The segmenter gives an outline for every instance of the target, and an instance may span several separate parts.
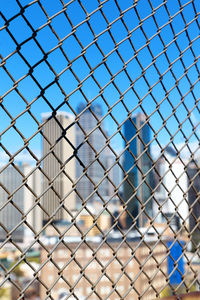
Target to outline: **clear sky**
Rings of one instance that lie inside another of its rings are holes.
[[[37,0],[7,0],[1,2],[0,27],[0,47],[1,61],[5,62],[0,68],[0,95],[4,97],[0,107],[0,132],[5,131],[0,141],[12,154],[23,147],[24,143],[22,138],[13,127],[6,130],[11,124],[11,120],[17,117],[15,125],[25,138],[31,137],[38,130],[38,125],[28,112],[23,113],[29,103],[29,111],[41,123],[41,113],[55,109],[64,103],[59,109],[73,112],[70,108],[75,109],[80,102],[86,102],[84,96],[90,101],[101,104],[105,116],[109,110],[104,100],[113,107],[112,114],[120,125],[128,116],[124,105],[119,100],[121,96],[128,110],[135,112],[142,111],[151,116],[150,123],[155,132],[159,131],[157,139],[163,146],[170,142],[170,132],[174,136],[174,144],[181,145],[193,133],[193,127],[187,117],[191,111],[190,118],[194,125],[199,125],[199,112],[197,108],[200,96],[199,71],[200,42],[199,38],[200,26],[199,18],[200,10],[200,1],[172,0],[164,1],[166,5],[160,0],[150,0],[154,10],[154,19],[152,15],[152,8],[148,0],[139,0],[135,9],[132,1],[128,0],[84,0],[78,1],[40,0],[40,6]],[[29,141],[29,148],[39,156],[41,148],[41,136],[38,134]],[[109,134],[114,134],[118,126],[111,116],[106,115],[104,122]],[[119,134],[112,139],[111,145],[118,151],[123,148],[123,143]],[[197,136],[190,137],[190,144],[194,152],[198,144],[199,130],[196,130]],[[1,147],[0,152],[1,161],[5,160],[5,153]],[[185,138],[179,129],[178,121],[183,123],[182,127]],[[6,72],[5,67],[16,83],[13,89],[13,82]],[[164,118],[167,128],[162,128]],[[151,148],[156,151],[156,141]],[[59,76],[58,85],[55,80],[55,76]],[[146,69],[144,72],[145,80],[142,76],[142,69]],[[81,81],[81,90],[76,89]],[[72,24],[76,29],[72,35]],[[153,65],[152,56],[157,57]],[[158,80],[162,74],[162,85]],[[94,70],[92,79],[90,67]],[[88,14],[89,24],[85,21]],[[158,112],[155,107],[160,103]],[[147,39],[151,41],[147,48]],[[103,97],[99,94],[102,88]],[[33,31],[37,32],[33,39]],[[95,44],[94,36],[98,36]],[[98,9],[101,3],[103,9]],[[148,93],[150,86],[153,90]],[[167,55],[168,61],[164,53],[164,49]],[[174,109],[177,105],[176,111],[174,116]],[[44,94],[40,95],[43,88]],[[165,49],[162,40],[167,47]],[[19,50],[15,52],[17,45]],[[164,101],[167,92],[168,96]]]

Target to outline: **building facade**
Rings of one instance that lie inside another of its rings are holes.
[[[41,179],[39,170],[32,172],[33,167],[27,164],[21,163],[15,167],[11,166],[7,167],[0,175],[0,239],[5,240],[7,236],[15,240],[22,242],[28,241],[28,238],[32,238],[33,234],[40,232],[42,225],[41,210],[38,205],[35,205],[35,199],[40,196],[41,190]],[[21,223],[21,221],[24,215],[26,215],[26,223],[22,225],[16,226]],[[24,182],[24,176],[28,176],[27,177],[26,185]]]
[[[4,240],[9,237],[16,241],[23,241],[24,235],[24,225],[17,226],[21,221],[22,216],[24,211],[24,186],[15,192],[16,189],[21,185],[24,177],[20,174],[24,172],[24,165],[20,165],[15,168],[12,166],[7,167],[0,175],[0,209],[0,240]]]
[[[124,198],[127,203],[127,208],[128,212],[127,217],[127,226],[129,227],[133,222],[136,217],[137,221],[137,225],[142,226],[145,224],[148,219],[148,216],[152,217],[152,201],[150,197],[151,196],[152,178],[150,170],[152,165],[149,142],[150,142],[150,128],[143,114],[140,113],[135,116],[127,120],[124,125],[124,129],[125,147],[127,147],[124,153],[123,168],[124,166],[125,176],[126,180],[125,181],[123,194]],[[141,208],[144,204],[145,211],[141,212]]]
[[[31,242],[33,238],[34,235],[37,234],[41,233],[42,227],[42,216],[43,218],[42,210],[40,207],[41,202],[42,184],[43,180],[43,176],[42,172],[38,169],[34,170],[32,166],[25,164],[24,169],[24,174],[27,178],[27,184],[29,188],[25,188],[24,191],[24,212],[26,216],[26,223],[30,225],[25,227],[25,242]]]
[[[46,284],[41,284],[40,295],[40,299],[47,299],[48,289],[50,292],[49,296],[55,299],[59,299],[59,297],[63,292],[67,298],[72,293],[71,299],[83,299],[88,298],[92,300],[101,299],[107,299],[114,300],[121,299],[134,300],[138,299],[138,295],[142,295],[142,299],[147,300],[151,300],[157,297],[157,291],[162,291],[166,285],[166,277],[168,276],[167,263],[167,259],[163,260],[167,253],[167,248],[164,242],[159,242],[155,247],[155,240],[150,243],[143,243],[138,247],[138,242],[132,241],[128,241],[128,243],[123,243],[119,250],[119,243],[114,240],[109,241],[109,245],[105,243],[99,247],[99,242],[92,242],[92,238],[91,241],[86,243],[81,243],[81,245],[74,241],[67,242],[67,247],[61,242],[54,250],[52,260],[48,259],[54,245],[50,245],[45,249],[41,247],[41,264],[45,266],[41,270],[40,280]],[[149,250],[153,247],[152,257],[149,257]],[[115,257],[113,251],[117,251],[117,260]],[[73,258],[74,253],[76,253],[76,262]],[[140,262],[145,262],[141,268]],[[126,266],[122,271],[122,265]],[[159,271],[157,267],[159,262]]]
[[[108,150],[106,147],[103,151],[99,151],[105,146],[106,140],[106,136],[101,132],[105,130],[102,122],[101,125],[101,131],[98,126],[98,122],[102,117],[102,110],[100,105],[91,105],[90,109],[86,109],[86,105],[82,103],[77,107],[77,112],[80,116],[76,128],[76,139],[77,155],[78,159],[76,165],[76,178],[77,182],[76,186],[77,196],[77,207],[79,208],[84,201],[86,201],[91,204],[96,201],[100,201],[111,194],[111,186],[107,178],[103,179],[105,171],[108,167],[109,163],[108,159],[109,157]]]
[[[72,114],[60,111],[54,116],[48,113],[41,114],[44,122],[43,129],[43,169],[44,173],[43,188],[44,195],[42,200],[43,216],[43,220],[46,221],[51,217],[55,220],[68,220],[71,215],[67,212],[75,209],[76,204],[75,193],[72,189],[75,177],[75,158],[74,154],[75,146],[75,128],[72,124],[74,119]]]
[[[188,215],[189,217],[188,194],[187,192],[188,188],[187,174],[185,170],[186,161],[185,163],[169,148],[167,148],[163,156],[159,160],[157,170],[160,180],[157,191],[155,194],[156,201],[154,201],[154,215],[158,214],[157,221],[161,222],[165,222],[170,218],[176,227],[184,225],[188,229],[189,220]]]
[[[200,172],[200,161],[198,158],[198,160],[190,162],[187,169],[188,179],[188,200],[190,209],[189,224],[190,232],[192,233],[193,241],[198,244],[200,240],[200,227],[199,223],[200,219]]]

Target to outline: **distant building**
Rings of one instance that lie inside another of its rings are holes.
[[[110,238],[109,243],[103,243],[92,237],[85,243],[80,243],[76,238],[68,240],[67,237],[65,243],[61,243],[54,249],[55,244],[46,245],[46,249],[41,247],[41,264],[42,266],[40,276],[41,282],[45,282],[40,289],[40,298],[45,300],[47,290],[51,292],[51,297],[58,299],[60,294],[65,292],[68,297],[72,294],[79,299],[97,299],[97,294],[99,299],[108,299],[112,300],[119,299],[125,299],[129,300],[138,299],[138,295],[142,295],[143,300],[155,299],[166,285],[166,278],[168,277],[167,260],[162,258],[167,256],[167,247],[165,241],[157,243],[158,239],[143,243],[138,247],[138,240],[133,239],[120,245],[119,241]],[[49,259],[48,255],[53,249],[53,262]],[[153,256],[149,257],[149,252],[153,247]],[[76,260],[72,259],[75,252]],[[61,278],[67,279],[67,282]],[[62,278],[60,277],[62,271]]]
[[[102,110],[100,104],[93,104],[87,110],[85,104],[81,103],[77,109],[77,113],[80,114],[80,117],[76,127],[76,139],[77,155],[78,159],[76,165],[76,178],[77,182],[76,186],[77,196],[77,206],[80,207],[82,202],[86,201],[91,204],[95,201],[101,201],[101,198],[105,199],[105,197],[110,195],[114,189],[106,177],[103,179],[105,171],[109,166],[109,151],[107,147],[100,153],[98,152],[106,145],[106,138],[102,132],[105,129],[102,122],[100,128],[98,126],[98,122],[102,117]]]
[[[30,224],[30,229],[27,225],[25,228],[25,239],[28,240],[32,239],[34,235],[40,233],[42,228],[42,218],[43,216],[41,207],[40,209],[41,200],[42,186],[43,176],[42,172],[38,169],[37,169],[33,171],[33,167],[29,165],[25,164],[24,170],[24,174],[27,178],[28,176],[27,182],[29,189],[27,187],[24,191],[24,212],[26,215],[26,223]],[[34,231],[31,230],[32,227]],[[28,201],[26,200],[29,199]]]
[[[154,215],[159,213],[157,221],[161,222],[165,222],[169,219],[171,219],[173,225],[177,227],[181,226],[182,224],[188,227],[189,220],[188,217],[189,213],[187,192],[188,188],[187,178],[187,174],[185,171],[185,164],[176,154],[171,147],[167,148],[162,157],[158,160],[156,168],[157,170],[157,181],[156,179],[157,190],[155,196],[159,204],[154,201]],[[161,209],[158,208],[160,204]]]
[[[116,159],[115,155],[110,151],[112,150],[108,150],[106,156],[107,168],[110,169],[109,174],[110,175],[108,175],[111,180],[113,184],[109,184],[108,190],[109,192],[109,196],[113,194],[114,193],[114,189],[117,188],[120,190],[121,190],[121,187],[118,188],[119,184],[120,184],[122,179],[121,177],[122,171],[119,165],[119,164],[116,163]]]
[[[66,112],[58,112],[54,117],[51,113],[43,113],[42,116],[44,124],[43,127],[43,166],[44,174],[43,187],[44,195],[42,201],[42,206],[44,210],[43,216],[44,222],[57,211],[53,218],[53,219],[60,220],[68,219],[69,217],[67,210],[72,211],[76,206],[75,192],[71,192],[75,177],[75,163],[74,150],[73,146],[75,146],[75,127],[71,126],[73,122],[73,115]],[[59,205],[61,209],[58,209]]]
[[[135,218],[137,218],[137,224],[140,226],[144,226],[144,225],[148,219],[147,214],[150,218],[152,215],[152,200],[150,199],[151,193],[152,182],[152,178],[150,170],[152,165],[152,161],[150,155],[150,127],[146,120],[145,116],[140,113],[132,118],[130,118],[125,122],[124,127],[125,147],[129,147],[125,150],[124,157],[123,166],[126,173],[123,175],[127,178],[124,185],[124,198],[127,203],[127,208],[128,212],[127,217],[127,225],[130,226]],[[143,211],[140,215],[142,205],[145,207],[145,212]],[[139,218],[138,217],[139,213],[140,214]]]
[[[24,173],[24,169],[23,165],[19,165],[16,169],[12,166],[7,167],[0,175],[0,208],[1,206],[0,215],[0,240],[4,240],[9,237],[16,241],[23,241],[24,237],[24,225],[17,226],[20,222],[22,218],[24,209],[24,186],[15,192],[15,190],[22,184],[23,176],[19,173]]]
[[[16,165],[16,169],[12,166],[7,167],[0,175],[0,240],[5,240],[8,236],[13,240],[22,242],[33,236],[35,233],[40,231],[42,226],[41,221],[41,210],[38,205],[34,205],[36,197],[40,195],[41,189],[41,183],[40,172],[41,171],[37,170],[32,173],[32,168],[30,165],[21,163],[20,165]],[[25,214],[26,216],[26,223],[17,226],[21,221]],[[27,185],[24,184],[24,176],[28,177],[27,178]]]
[[[189,164],[187,169],[188,179],[188,198],[190,210],[190,214],[189,221],[190,232],[192,232],[193,238],[198,244],[200,240],[200,165],[198,159],[197,161],[193,161]]]

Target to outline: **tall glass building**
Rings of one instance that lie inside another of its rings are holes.
[[[86,105],[81,102],[77,108],[77,113],[80,115],[78,123],[76,127],[76,135],[77,155],[78,159],[76,165],[76,174],[77,182],[76,186],[77,196],[77,206],[79,207],[82,202],[86,201],[92,203],[97,200],[108,195],[108,183],[106,179],[102,181],[104,174],[107,162],[107,156],[106,149],[99,154],[98,153],[104,146],[107,140],[98,126],[98,122],[102,117],[102,110],[100,104],[94,104],[90,106],[90,109],[86,109]],[[104,130],[103,124],[101,124],[101,129]],[[95,158],[98,157],[99,161]]]
[[[128,212],[127,217],[127,226],[130,227],[136,217],[136,222],[138,226],[144,226],[148,219],[148,216],[152,216],[152,202],[150,198],[151,194],[151,188],[153,182],[151,172],[149,173],[147,172],[151,169],[152,161],[150,157],[150,147],[148,144],[150,141],[150,128],[146,120],[145,115],[140,113],[131,118],[130,118],[125,122],[124,127],[125,147],[129,146],[128,147],[124,154],[123,166],[126,173],[127,178],[124,184],[124,199],[127,204],[127,208]]]

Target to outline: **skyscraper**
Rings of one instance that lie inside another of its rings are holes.
[[[70,211],[75,208],[75,192],[71,191],[75,176],[75,157],[73,156],[74,152],[73,146],[75,146],[75,131],[74,126],[71,126],[73,121],[73,115],[69,113],[60,111],[54,116],[50,113],[43,113],[42,116],[44,122],[43,129],[43,168],[45,175],[43,185],[43,191],[45,191],[42,202],[43,207],[45,212],[43,217],[45,221],[57,210],[54,219],[61,220],[65,220],[69,218],[68,210]],[[57,209],[60,204],[60,209]]]
[[[34,233],[33,232],[28,226],[26,226],[25,231],[25,238],[28,240],[32,239],[34,234],[39,232],[41,231],[42,227],[42,209],[40,208],[40,204],[41,198],[39,198],[41,194],[43,176],[42,172],[38,169],[37,169],[33,171],[33,166],[26,164],[24,164],[24,175],[28,178],[27,180],[27,184],[30,189],[26,188],[24,188],[24,212],[26,215],[26,223],[30,224],[30,228],[31,226],[34,230]],[[38,203],[36,205],[36,198]],[[31,192],[34,191],[34,193]]]
[[[157,175],[160,180],[157,181],[158,187],[155,196],[159,204],[159,209],[157,202],[154,202],[154,214],[157,215],[158,213],[157,222],[166,222],[167,219],[172,219],[172,224],[174,223],[178,227],[183,224],[188,227],[188,213],[189,215],[188,206],[188,199],[187,192],[188,188],[187,177],[185,170],[186,161],[180,159],[175,150],[171,146],[167,146],[163,154],[157,161],[157,165],[156,167],[157,171]]]
[[[22,184],[23,178],[21,174],[12,166],[8,166],[0,175],[0,180],[1,184],[0,189],[0,209],[1,207],[0,214],[0,240],[4,240],[10,235],[14,241],[23,241],[24,235],[24,225],[16,226],[20,223],[24,209],[24,186],[19,189],[19,190],[15,192],[16,189]],[[16,166],[22,174],[24,170],[22,165]],[[12,230],[12,235],[11,233]]]
[[[90,109],[86,109],[86,105],[82,103],[77,107],[77,112],[80,116],[78,123],[76,127],[76,137],[77,155],[79,159],[76,165],[76,177],[78,181],[76,186],[77,194],[77,205],[80,206],[82,202],[86,200],[91,203],[96,200],[100,200],[101,198],[109,195],[109,184],[106,178],[102,181],[107,164],[107,149],[103,150],[100,154],[99,152],[105,145],[106,139],[101,131],[105,129],[102,123],[101,126],[101,130],[98,126],[98,122],[102,117],[102,110],[99,104],[94,105],[94,104],[90,106]]]
[[[127,224],[128,228],[133,222],[133,219],[140,215],[137,219],[137,223],[140,227],[144,225],[148,218],[147,216],[152,216],[152,202],[150,198],[151,192],[152,181],[151,176],[148,172],[151,168],[152,163],[150,156],[150,147],[148,143],[150,142],[150,128],[148,124],[144,115],[140,113],[131,118],[130,118],[125,122],[124,127],[125,147],[129,147],[125,150],[124,157],[123,165],[126,173],[127,178],[124,185],[124,198],[127,203],[127,208],[128,212],[127,217]],[[141,213],[142,205],[144,205],[144,211]]]
[[[11,165],[4,170],[0,175],[0,240],[4,240],[9,237],[16,241],[27,241],[27,238],[33,235],[32,228],[35,232],[39,232],[41,229],[41,211],[39,207],[34,205],[35,203],[35,199],[40,193],[40,186],[41,182],[40,178],[40,171],[37,170],[32,173],[32,168],[29,164],[20,163],[19,165],[15,164],[16,168]],[[23,225],[17,226],[21,221],[25,214],[26,216],[26,221]],[[24,183],[24,178],[22,174],[28,177],[25,185]],[[30,192],[35,186],[34,193]]]
[[[199,223],[200,217],[200,198],[199,200],[200,194],[200,160],[199,158],[195,160],[197,161],[191,161],[188,165],[187,171],[188,179],[188,198],[190,214],[189,219],[189,227],[190,231],[192,234],[192,239],[194,243],[198,244],[200,240],[200,227]]]

